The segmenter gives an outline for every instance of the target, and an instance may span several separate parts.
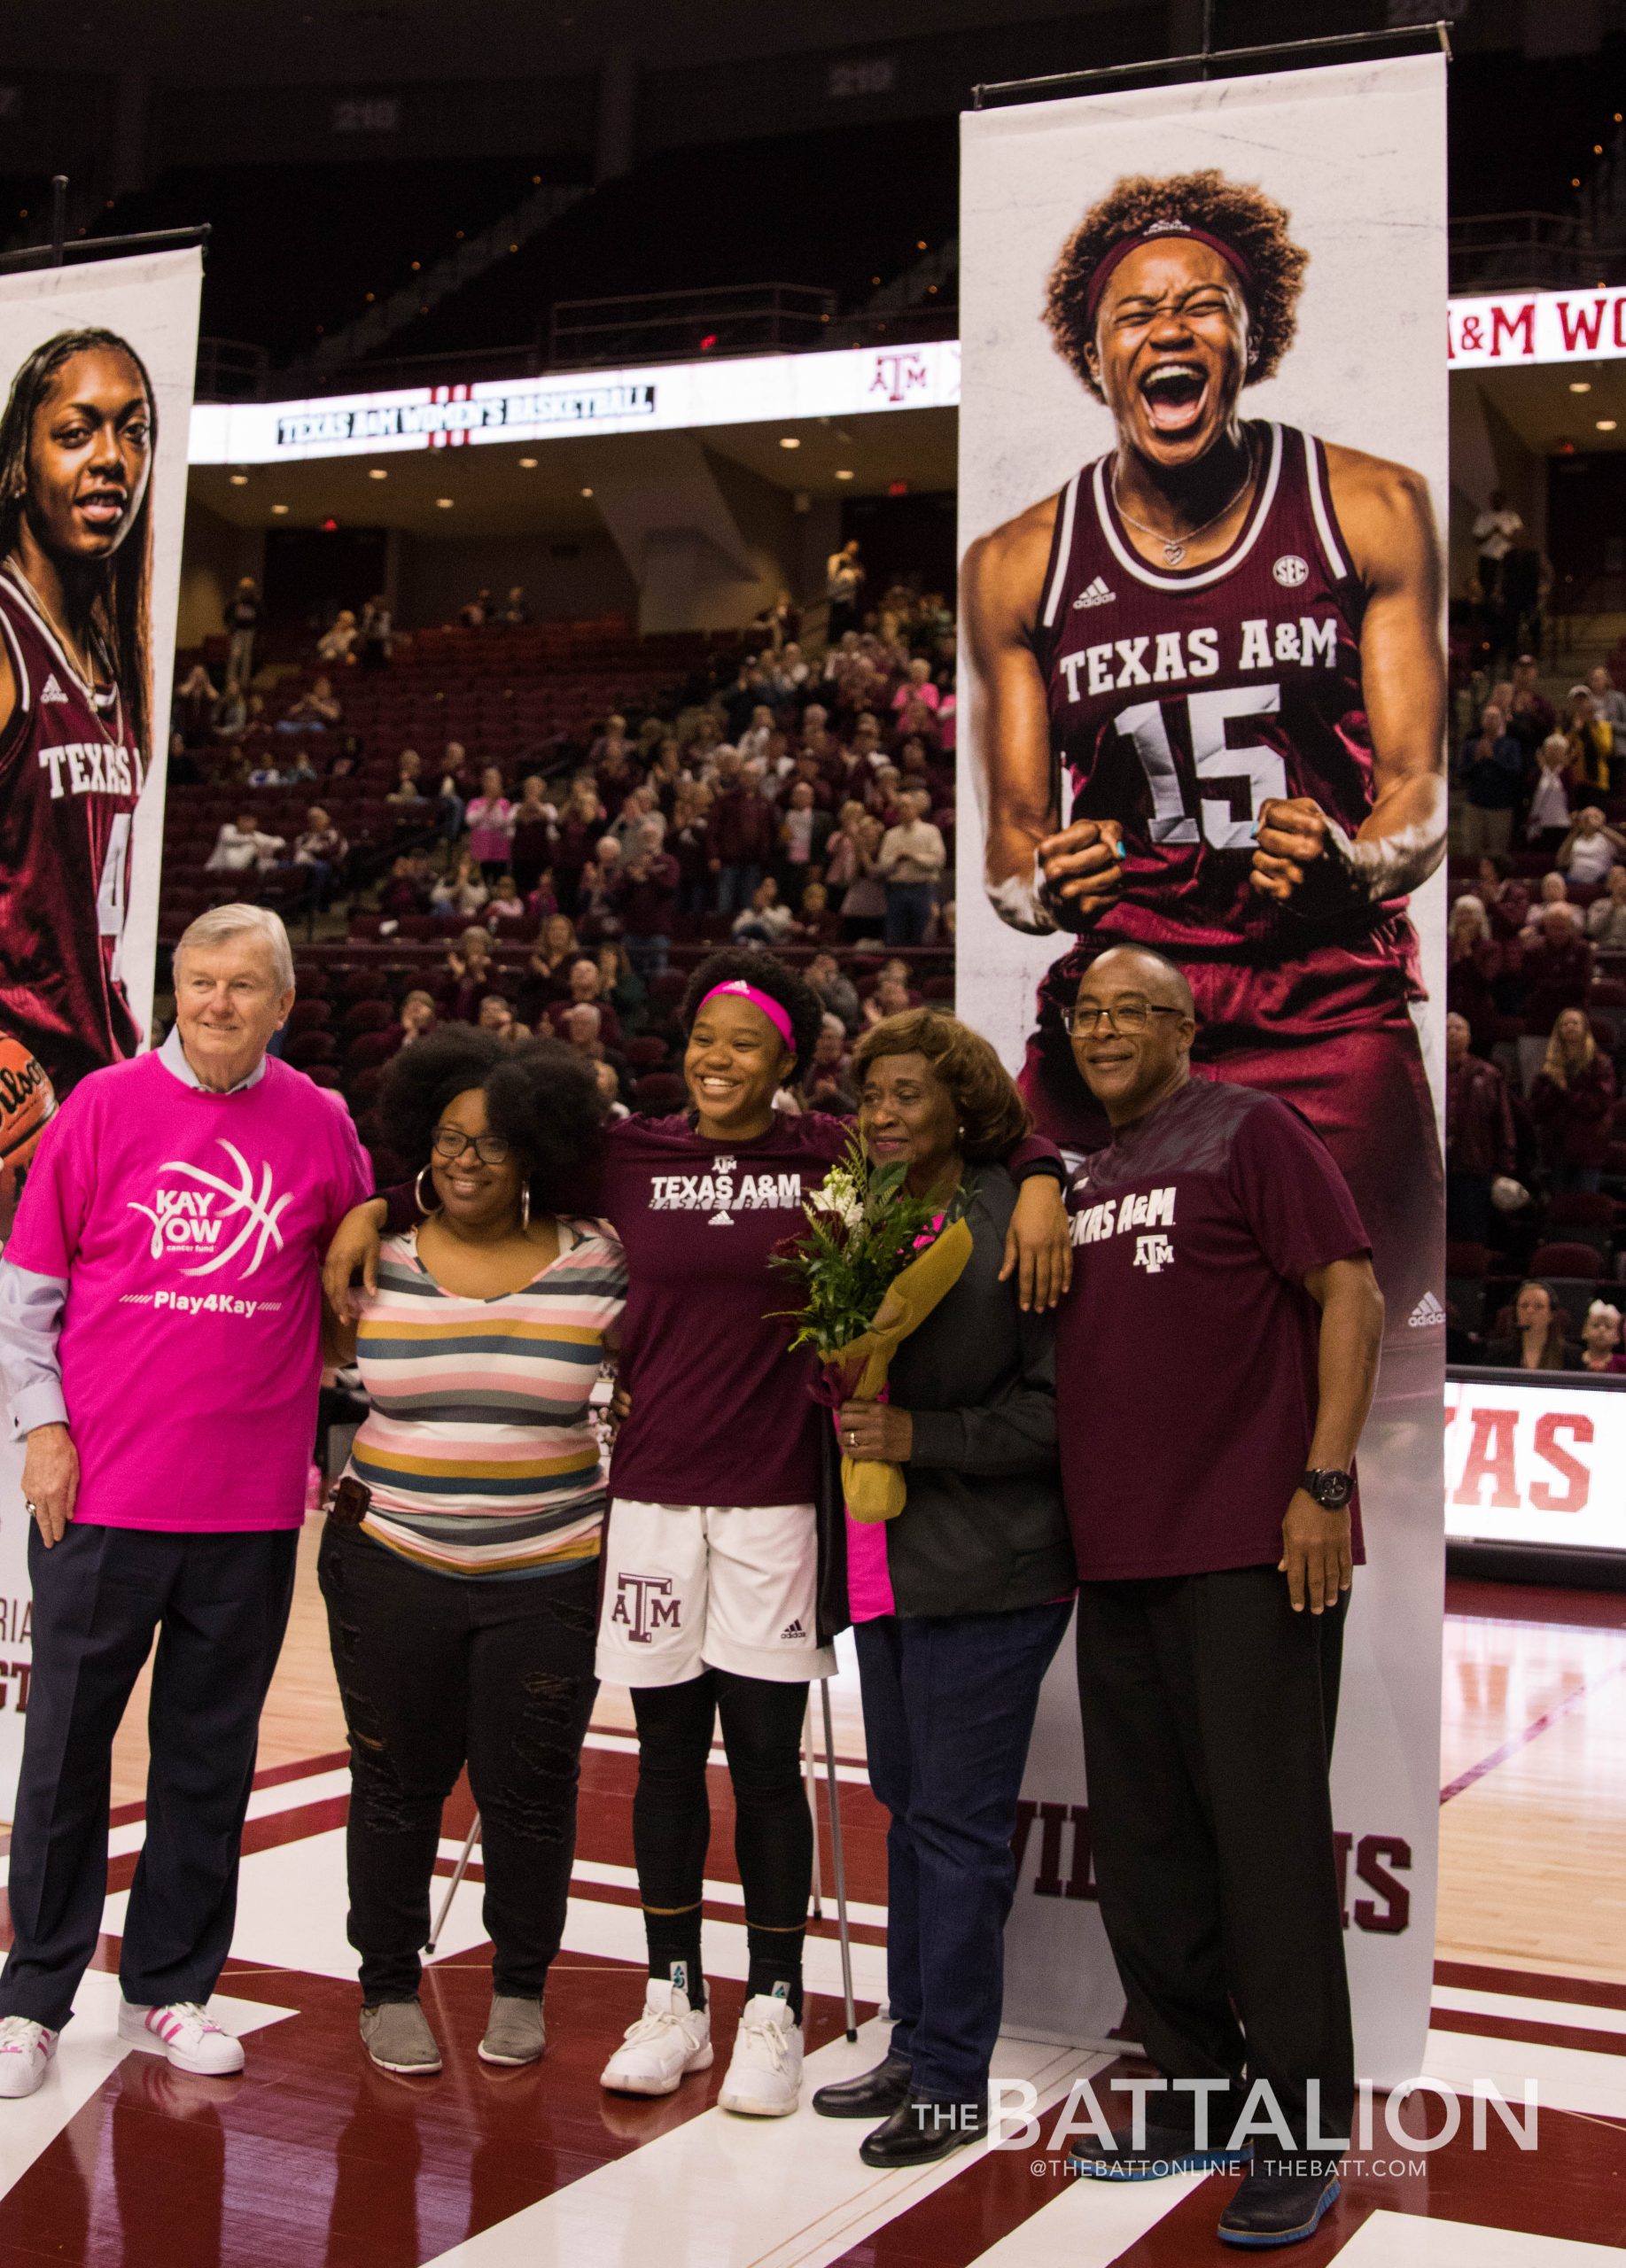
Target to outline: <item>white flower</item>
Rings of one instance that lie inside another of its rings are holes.
[[[813,1192],[809,1201],[810,1213],[820,1213],[836,1220],[850,1231],[859,1227],[863,1221],[863,1201],[853,1184],[851,1176],[839,1167],[831,1170],[820,1188]]]

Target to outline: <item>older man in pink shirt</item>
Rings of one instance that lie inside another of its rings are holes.
[[[364,1156],[340,1101],[266,1052],[294,1001],[292,959],[282,922],[261,908],[233,905],[200,916],[175,949],[176,1026],[159,1050],[83,1077],[55,1116],[33,1161],[0,1273],[0,1359],[13,1434],[25,1436],[34,1626],[33,1680],[9,1870],[13,1944],[0,1981],[0,2098],[29,2095],[41,2083],[96,1945],[105,1893],[112,1741],[155,1635],[146,1828],[122,1938],[121,2035],[190,2072],[214,2077],[242,2069],[241,2044],[210,2021],[206,2008],[231,1942],[242,1828],[253,1780],[260,1714],[287,1622],[320,1381],[318,1260],[338,1221],[370,1185]]]

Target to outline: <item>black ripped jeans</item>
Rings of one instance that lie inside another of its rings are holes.
[[[516,1579],[463,1579],[418,1568],[355,1530],[327,1526],[320,1550],[319,1574],[351,1749],[352,1792],[347,1834],[349,1940],[357,1948],[365,2003],[416,1999],[431,1918],[431,1889],[444,1803],[465,1762],[481,1817],[485,1926],[494,1948],[494,1990],[508,1996],[539,1998],[562,1936],[574,1850],[580,1753],[597,1689],[594,1672],[596,1562],[562,1574]]]

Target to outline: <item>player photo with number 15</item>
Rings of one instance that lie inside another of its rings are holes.
[[[971,754],[985,812],[985,889],[1002,920],[1025,932],[1073,931],[1079,940],[1046,975],[1022,1082],[1042,1130],[1069,1147],[1098,1148],[1107,1133],[1075,1068],[1066,1027],[1083,970],[1110,943],[1145,941],[1179,961],[1196,995],[1200,1070],[1272,1091],[1301,1108],[1334,1150],[1365,1222],[1398,1340],[1433,1340],[1441,1208],[1432,1098],[1408,1004],[1423,997],[1406,897],[1438,866],[1446,839],[1442,560],[1425,480],[1408,468],[1240,411],[1243,388],[1272,376],[1290,347],[1308,254],[1290,240],[1288,214],[1259,189],[1208,172],[1120,180],[1072,233],[1052,273],[1045,314],[1055,346],[1116,425],[1113,450],[969,548],[961,610],[976,696]]]

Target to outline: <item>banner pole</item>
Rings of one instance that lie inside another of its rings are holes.
[[[1205,45],[1202,50],[1179,57],[1151,57],[1133,62],[998,82],[978,83],[972,88],[972,107],[981,111],[992,101],[1050,98],[1085,88],[1156,72],[1187,73],[1206,79],[1214,66],[1319,55],[1331,50],[1358,49],[1415,40],[1439,44],[1449,60],[1451,57],[1448,23],[1443,19],[1413,26],[1397,26],[1253,44],[1214,51],[1206,43],[1211,27],[1211,0],[1205,0]]]

